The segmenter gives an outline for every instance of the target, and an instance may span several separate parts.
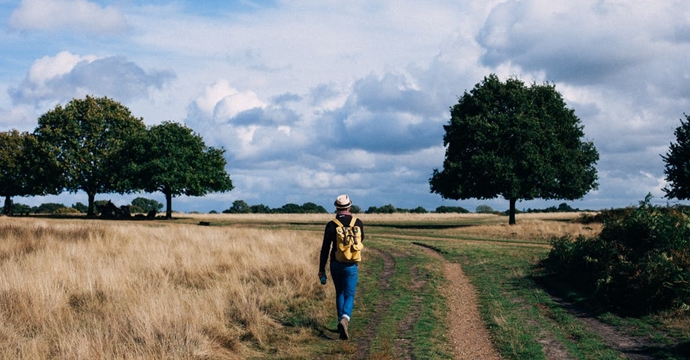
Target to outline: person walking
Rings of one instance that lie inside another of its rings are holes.
[[[326,277],[325,268],[327,263],[330,259],[330,271],[335,290],[339,337],[343,340],[349,340],[348,326],[351,319],[354,305],[356,287],[358,279],[358,264],[361,260],[361,243],[364,239],[364,232],[362,220],[352,216],[351,209],[352,203],[348,195],[344,194],[337,197],[334,203],[336,210],[336,217],[326,224],[320,255],[319,274],[321,281],[325,285]],[[355,243],[343,251],[344,246],[339,246],[338,241],[344,237],[350,231]]]

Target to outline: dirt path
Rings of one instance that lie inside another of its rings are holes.
[[[501,359],[490,340],[489,332],[486,328],[478,310],[476,292],[461,268],[460,264],[449,262],[436,252],[423,246],[428,255],[443,261],[444,273],[449,285],[441,290],[446,300],[449,311],[449,342],[453,348],[455,359]]]
[[[643,360],[648,360],[655,358],[645,352],[654,345],[647,339],[623,334],[612,326],[604,323],[577,308],[572,304],[558,297],[552,296],[552,299],[567,311],[578,318],[581,321],[593,332],[600,336],[610,347],[620,352],[626,359]]]
[[[491,342],[489,332],[485,327],[478,310],[476,293],[468,278],[464,275],[460,264],[449,262],[434,250],[423,246],[422,248],[431,256],[440,259],[444,265],[444,274],[450,286],[442,291],[450,311],[450,318],[449,341],[454,347],[455,358],[462,359],[501,359]],[[579,310],[569,303],[557,297],[552,297],[555,301],[585,324],[590,330],[598,335],[612,348],[620,352],[624,358],[639,360],[654,359],[646,353],[646,349],[653,345],[644,339],[627,335]],[[551,338],[549,334],[543,334],[540,342],[544,347],[544,354],[548,360],[566,360],[573,359],[563,344]]]
[[[439,290],[445,299],[449,310],[447,340],[453,351],[453,359],[502,359],[492,343],[490,335],[480,315],[476,291],[463,271],[461,265],[447,260],[437,252],[424,246],[420,246],[426,255],[441,262],[447,285]],[[603,338],[613,348],[621,352],[624,357],[632,359],[652,359],[643,352],[647,344],[643,341],[626,336],[597,320],[575,310],[563,302],[561,306],[573,313],[593,331]],[[389,358],[377,352],[372,352],[371,342],[382,329],[382,320],[391,305],[391,298],[383,296],[376,302],[374,311],[364,335],[355,337],[353,349],[360,349],[360,351],[351,351],[348,358],[357,359],[378,359]],[[416,310],[397,325],[397,338],[393,339],[392,346],[397,359],[416,359],[412,351],[414,346],[411,334],[413,325],[418,319],[420,305],[415,297],[411,308]],[[391,283],[395,271],[396,259],[406,254],[392,253],[370,248],[383,262],[383,268],[378,275],[377,287],[385,292],[396,285]],[[550,360],[564,360],[573,358],[563,344],[551,338],[549,334],[543,334],[540,342],[544,347],[544,356]],[[412,269],[413,289],[421,289],[426,280]]]
[[[449,321],[448,342],[452,346],[454,358],[479,360],[486,359],[501,359],[491,342],[489,334],[479,313],[475,290],[462,270],[460,264],[449,262],[432,249],[422,247],[427,255],[441,261],[444,268],[444,275],[447,281],[448,285],[442,289],[442,294],[446,300],[449,311],[448,317]],[[370,349],[370,341],[380,329],[381,320],[378,314],[384,314],[391,303],[384,297],[377,305],[378,310],[372,318],[366,336],[356,339],[358,349]],[[390,281],[394,271],[396,254],[391,254],[378,250],[374,250],[383,261],[383,271],[379,274],[378,285],[380,289],[386,290],[391,287]],[[413,359],[411,352],[411,344],[409,339],[402,337],[395,341],[394,346],[400,359]],[[362,351],[354,354],[353,359],[368,359],[372,354],[367,351]],[[416,317],[412,316],[406,318],[411,324],[398,324],[403,328],[414,323]],[[418,282],[417,286],[421,288],[423,280],[413,276]]]

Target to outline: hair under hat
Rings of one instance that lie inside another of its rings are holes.
[[[345,210],[351,207],[352,203],[348,195],[344,194],[342,194],[337,197],[334,203],[335,206],[337,210]]]

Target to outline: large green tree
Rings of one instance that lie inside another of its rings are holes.
[[[99,98],[88,96],[84,99],[73,99],[64,107],[59,105],[41,116],[38,121],[39,124],[35,132],[40,141],[51,144],[57,151],[57,159],[65,167],[62,175],[64,189],[71,192],[84,191],[88,197],[88,216],[95,216],[94,202],[96,194],[117,192],[123,193],[132,191],[127,187],[127,179],[123,178],[123,170],[126,165],[126,159],[120,156],[123,144],[129,138],[146,130],[143,120],[132,115],[129,109],[117,102],[106,97]]]
[[[26,195],[30,193],[25,177],[25,170],[23,164],[24,148],[25,138],[27,134],[14,130],[0,133],[0,163],[3,163],[0,167],[0,195],[5,198],[3,209],[3,214],[11,214],[12,205],[11,198],[15,196],[19,196]]]
[[[662,155],[665,165],[665,170],[667,185],[663,190],[666,194],[666,198],[686,199],[690,199],[690,117],[685,113],[685,121],[681,119],[681,125],[675,131],[676,142],[670,144],[669,150],[666,155]]]
[[[5,197],[3,211],[6,215],[11,213],[12,205],[11,197],[22,196],[53,194],[59,194],[59,184],[56,180],[60,174],[60,168],[54,156],[31,134],[24,132],[20,133],[16,129],[6,132],[0,132],[0,182],[0,196]]]
[[[203,196],[211,192],[224,192],[234,189],[230,177],[225,170],[226,161],[223,155],[225,150],[206,146],[202,138],[187,127],[174,122],[164,122],[160,124],[152,126],[142,135],[132,138],[127,151],[123,156],[128,156],[132,158],[129,169],[130,174],[129,178],[134,180],[131,188],[141,189],[147,192],[163,192],[166,198],[166,218],[172,218],[172,198],[182,195],[193,196]]]
[[[430,182],[431,192],[436,193],[447,199],[491,199],[501,196],[510,202],[509,223],[515,225],[515,206],[517,200],[546,199],[577,199],[598,186],[595,165],[600,157],[592,142],[583,141],[583,127],[572,109],[568,108],[561,95],[551,83],[526,85],[515,77],[502,82],[492,73],[469,92],[465,92],[451,109],[451,119],[445,127],[444,144],[446,151],[442,170],[434,169]]]

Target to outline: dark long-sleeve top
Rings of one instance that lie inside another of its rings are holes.
[[[329,258],[331,262],[336,261],[335,256],[336,246],[334,246],[336,238],[336,229],[337,225],[331,220],[325,227],[323,240],[320,255],[319,272],[325,272],[326,264]],[[336,218],[345,226],[349,226],[352,216],[353,215],[337,213]],[[361,237],[363,243],[365,238],[363,223],[358,217],[355,222],[355,225],[360,227],[361,231]]]

